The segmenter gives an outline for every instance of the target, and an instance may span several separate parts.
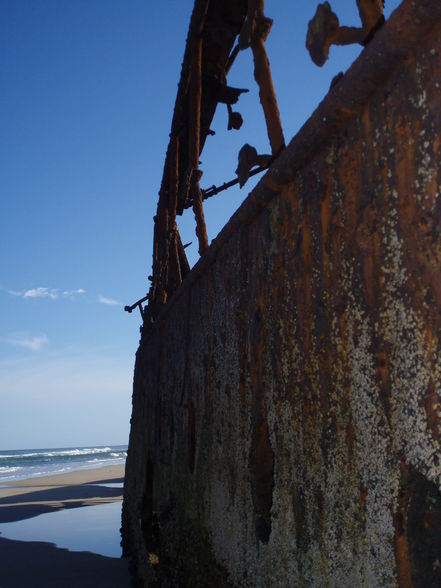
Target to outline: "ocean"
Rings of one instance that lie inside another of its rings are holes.
[[[0,483],[9,482],[42,476],[60,474],[85,469],[98,468],[106,466],[124,464],[127,454],[127,445],[116,445],[118,446],[55,448],[20,450],[12,450],[0,451]]]

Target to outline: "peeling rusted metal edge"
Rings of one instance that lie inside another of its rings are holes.
[[[315,156],[340,134],[353,118],[359,114],[374,92],[383,86],[394,71],[415,49],[430,32],[441,24],[441,0],[404,0],[353,64],[339,83],[327,95],[312,115],[282,153],[273,163],[265,175],[251,192],[211,244],[208,250],[198,261],[157,317],[157,321],[162,322],[173,305],[188,288],[200,278],[215,261],[219,253],[226,243],[235,233],[254,219],[284,187],[293,181],[296,174]]]
[[[186,46],[182,66],[181,73],[172,121],[171,130],[170,135],[175,135],[181,119],[184,106],[183,103],[187,91],[189,80],[189,74],[191,66],[191,62],[193,49],[200,33],[201,26],[208,10],[210,0],[196,0],[191,18],[186,42]]]
[[[208,9],[210,0],[196,0],[190,21],[189,29],[186,41],[184,56],[181,68],[181,72],[172,119],[170,137],[177,135],[177,128],[179,127],[184,107],[184,100],[187,92],[189,80],[189,74],[191,62],[191,57],[197,32]],[[161,189],[164,184],[167,173],[168,162],[171,140],[168,145],[165,159],[161,184]]]
[[[204,30],[205,20],[209,14],[211,5],[211,0],[195,0],[186,41],[184,55],[182,63],[180,78],[173,113],[170,134],[170,141],[167,149],[161,186],[164,184],[164,179],[167,174],[167,158],[170,145],[174,137],[179,136],[183,118],[185,116],[186,100],[190,77],[191,64],[194,47]],[[213,118],[217,102],[215,104],[204,96],[201,105],[201,112],[205,112],[213,109],[213,115],[209,115]],[[200,138],[200,152],[202,152],[207,136],[207,129],[204,129]],[[181,135],[181,140],[184,144],[186,139]],[[233,46],[234,38],[230,45]],[[202,56],[202,63],[205,57]],[[245,18],[246,12],[242,17]]]

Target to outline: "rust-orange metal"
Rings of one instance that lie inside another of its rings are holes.
[[[441,501],[441,231],[441,3],[437,0],[405,0],[264,176],[157,317],[155,324],[144,327],[136,362],[131,435],[126,473],[123,518],[124,548],[142,585],[157,582],[172,586],[357,586],[412,587],[441,585]]]
[[[225,78],[226,72],[234,59],[234,52],[230,55],[234,41],[242,26],[246,13],[246,0],[226,0],[222,3],[196,0],[192,16],[173,118],[171,137],[166,157],[154,229],[152,284],[148,296],[149,302],[144,314],[145,320],[149,325],[153,321],[181,283],[189,268],[176,223],[176,218],[191,202],[196,220],[196,232],[199,243],[199,254],[203,254],[208,249],[208,238],[205,223],[200,185],[199,156],[210,130],[210,126],[219,98],[209,92],[204,92],[202,80],[217,80]],[[212,27],[221,26],[225,31],[224,38],[203,34],[206,18]]]
[[[268,135],[273,156],[279,154],[285,145],[279,111],[268,59],[265,47],[265,41],[270,29],[272,22],[264,17],[264,0],[249,0],[248,18],[250,31],[250,43],[253,54],[255,67],[254,72],[255,78],[258,85],[261,104],[264,112],[267,128]]]

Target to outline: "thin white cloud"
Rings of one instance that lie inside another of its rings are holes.
[[[117,305],[121,305],[121,303],[114,299],[106,297],[100,295],[98,298],[99,302],[102,304],[113,306]]]
[[[35,351],[39,351],[43,346],[49,342],[48,338],[45,336],[30,336],[23,334],[14,334],[9,337],[0,339],[2,341],[11,345]]]
[[[58,289],[53,289],[45,287],[37,287],[39,288],[34,288],[22,291],[9,290],[9,294],[16,297],[21,297],[25,299],[36,298],[49,298],[53,300],[58,299]]]
[[[85,290],[82,288],[78,288],[80,289],[73,290],[69,290],[63,291],[63,296],[66,297],[70,298],[76,295],[80,295],[85,294]]]
[[[58,288],[39,287],[21,291],[11,290],[7,291],[11,296],[18,297],[25,299],[47,298],[53,300],[59,299],[60,293]],[[63,298],[72,298],[78,295],[85,294],[85,290],[82,288],[71,290],[64,290],[61,294]]]
[[[23,295],[24,298],[49,298],[53,300],[58,299],[58,289],[52,289],[44,287],[40,287],[25,291]]]

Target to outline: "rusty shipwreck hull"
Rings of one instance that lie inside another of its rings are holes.
[[[152,326],[145,326],[136,359],[132,420],[123,511],[123,543],[139,585],[186,586],[358,586],[441,586],[441,102],[441,2],[404,2],[275,163],[188,276]]]

